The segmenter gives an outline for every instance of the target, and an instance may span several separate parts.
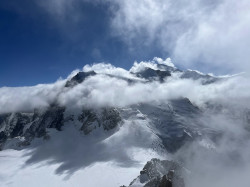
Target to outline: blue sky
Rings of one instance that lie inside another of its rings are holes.
[[[63,25],[56,25],[55,21],[50,19],[50,15],[44,13],[38,5],[30,1],[24,0],[21,5],[19,1],[15,0],[10,3],[10,1],[0,1],[0,18],[1,16],[0,28],[0,86],[17,86],[32,85],[42,83],[55,82],[60,76],[65,77],[73,70],[77,68],[81,68],[86,64],[105,61],[127,69],[131,66],[134,60],[141,60],[150,59],[155,55],[160,54],[156,49],[151,50],[144,48],[135,53],[131,52],[126,44],[117,37],[110,35],[111,31],[109,27],[109,13],[107,10],[107,5],[96,5],[89,3],[81,3],[79,8],[81,13],[81,20],[76,23],[72,23],[72,19],[64,20]],[[145,50],[149,53],[144,53]]]
[[[103,1],[97,0],[92,1],[86,0],[32,0],[13,1],[2,0],[0,6],[0,86],[22,86],[53,82],[61,76],[65,78],[72,70],[94,62],[107,62],[126,69],[130,68],[134,61],[149,60],[156,56],[163,58],[171,57],[174,63],[183,68],[194,68],[206,72],[213,72],[218,74],[238,72],[245,69],[248,57],[246,47],[250,44],[250,40],[241,40],[249,35],[247,23],[238,20],[247,20],[242,18],[246,16],[247,7],[241,9],[242,14],[232,16],[235,20],[229,23],[227,18],[231,16],[226,14],[234,5],[233,1],[224,2],[219,0],[202,3],[197,0],[190,4],[183,0],[178,4],[171,0],[164,1],[160,0],[133,1],[129,0],[125,1],[107,0]],[[235,68],[240,59],[243,65]],[[242,38],[234,37],[241,34]],[[225,35],[225,28],[228,35]]]
[[[89,3],[81,3],[79,8],[81,12],[81,20],[73,24],[71,19],[65,20],[64,25],[56,25],[55,21],[50,19],[50,15],[45,14],[38,5],[30,1],[24,0],[21,5],[19,1],[15,0],[10,3],[10,1],[1,1],[0,6],[0,18],[1,16],[0,28],[0,86],[17,86],[32,85],[40,83],[44,83],[53,82],[61,76],[65,77],[73,70],[77,68],[81,68],[86,64],[105,61],[127,69],[131,66],[134,60],[151,59],[153,52],[145,54],[141,48],[136,55],[130,52],[127,45],[117,37],[110,35],[109,20],[109,12],[107,11],[107,5],[96,5]],[[153,54],[157,54],[156,50]]]

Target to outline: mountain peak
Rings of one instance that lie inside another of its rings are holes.
[[[71,87],[76,85],[77,84],[81,83],[88,77],[96,75],[97,74],[93,71],[89,71],[87,72],[79,72],[69,80],[67,81],[65,87]]]

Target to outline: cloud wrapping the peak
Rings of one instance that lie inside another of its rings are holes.
[[[137,77],[135,77],[126,70],[122,68],[116,67],[108,63],[95,63],[91,65],[88,65],[88,64],[83,67],[83,71],[86,72],[91,71],[95,71],[97,73],[103,74],[107,74],[116,76],[120,77],[131,78],[135,79]]]
[[[157,81],[146,82],[139,78],[136,78],[134,74],[130,73],[139,71],[146,67],[157,68],[158,63],[170,64],[170,59],[164,60],[155,57],[153,61],[145,62],[135,63],[130,71],[120,68],[115,67],[110,64],[101,63],[99,64],[87,65],[83,67],[83,71],[97,71],[97,75],[88,77],[81,83],[73,87],[64,87],[67,80],[60,80],[52,84],[29,87],[10,88],[6,87],[0,88],[0,113],[22,111],[30,111],[34,108],[41,107],[46,107],[53,103],[57,103],[70,108],[95,107],[104,107],[108,106],[117,107],[123,107],[135,104],[149,102],[167,102],[172,99],[185,98],[189,98],[191,102],[200,107],[204,107],[207,102],[233,106],[241,106],[247,108],[249,104],[250,87],[248,83],[248,79],[242,75],[223,79],[212,84],[203,85],[201,80],[184,79],[180,78],[180,72],[172,73],[171,77],[166,77],[164,84]],[[71,79],[79,70],[74,70],[67,79]],[[123,78],[128,78],[134,80],[132,84]]]

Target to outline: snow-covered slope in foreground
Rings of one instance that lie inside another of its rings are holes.
[[[111,187],[124,185],[134,187],[144,186],[152,187],[172,185],[174,187],[219,187],[246,186],[250,183],[249,179],[250,169],[250,124],[250,87],[247,75],[221,77],[217,77],[190,70],[183,71],[174,66],[169,59],[154,58],[154,61],[135,63],[129,71],[104,63],[85,66],[82,71],[76,70],[65,80],[58,80],[55,84],[39,85],[28,87],[10,88],[6,87],[0,88],[0,186],[79,186],[94,187],[98,186]]]
[[[105,132],[101,126],[86,135],[77,127],[81,125],[79,121],[74,121],[66,122],[60,131],[53,129],[47,129],[46,138],[35,138],[28,147],[21,148],[18,140],[9,139],[5,145],[5,150],[0,152],[1,171],[0,174],[0,186],[36,186],[91,186],[118,186],[131,183],[131,179],[135,178],[140,170],[146,162],[152,158],[163,158],[164,153],[164,149],[158,146],[160,143],[158,138],[147,125],[148,121],[136,116],[131,117],[131,114],[126,114],[134,111],[128,109],[124,109],[123,123],[113,129],[106,131]],[[8,148],[21,149],[19,150],[8,149]]]

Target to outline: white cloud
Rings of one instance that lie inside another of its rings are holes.
[[[58,95],[62,90],[62,89],[65,84],[65,80],[60,80],[52,84],[42,84],[34,86],[28,87],[4,87],[0,88],[0,113],[16,112],[21,111],[25,112],[28,111],[33,111],[34,108],[41,107],[46,107],[48,106],[55,101]]]
[[[187,66],[200,66],[204,64],[212,69],[216,67],[221,68],[221,71],[228,70],[240,71],[250,68],[249,64],[250,54],[249,48],[250,42],[250,11],[249,13],[250,5],[248,0],[232,1],[234,0],[226,0],[206,1],[196,0],[191,2],[186,0],[177,1],[171,0],[153,0],[139,1],[128,0],[124,1],[115,1],[119,6],[112,21],[112,26],[116,31],[115,33],[123,38],[128,43],[132,45],[140,39],[146,40],[147,44],[157,40],[159,45],[167,52],[169,52],[177,64]]]
[[[164,60],[163,59],[158,57],[154,57],[153,61],[155,61],[159,64],[161,64],[166,65],[171,67],[175,67],[175,66],[172,62],[170,58],[168,58]]]
[[[164,61],[163,59],[158,57],[154,57],[153,60],[149,61],[141,61],[139,64],[138,62],[134,62],[134,63],[130,70],[129,71],[134,73],[137,72],[143,71],[146,68],[150,68],[156,70],[165,70],[160,67],[156,65],[161,64],[169,66],[175,68],[175,67],[170,58],[166,58]]]
[[[202,85],[199,80],[195,81],[190,79],[181,79],[173,73],[173,76],[167,78],[166,82],[161,84],[159,82],[155,81],[148,83],[141,82],[141,81],[130,84],[125,80],[119,78],[120,77],[135,78],[130,72],[121,68],[117,68],[109,64],[100,63],[91,66],[87,65],[82,69],[85,71],[93,70],[101,74],[87,78],[83,83],[79,84],[72,88],[66,88],[64,87],[66,80],[60,80],[53,84],[45,85],[39,85],[31,87],[10,88],[6,87],[0,88],[0,105],[5,107],[1,107],[0,112],[23,111],[30,110],[36,107],[44,107],[56,101],[58,101],[61,105],[81,107],[84,106],[97,107],[108,106],[116,106],[121,107],[143,102],[161,102],[182,97],[187,97],[194,103],[201,107],[207,102],[220,103],[224,105],[241,106],[248,107],[250,99],[250,87],[248,83],[248,78],[243,75],[233,77],[208,85]],[[133,67],[130,71],[137,71],[145,67],[154,67],[158,64],[154,61],[145,62],[135,63]],[[78,70],[74,70],[68,78],[70,78],[78,72]],[[104,74],[109,74],[117,76],[117,78],[108,76]],[[161,63],[164,60],[158,59]]]
[[[104,63],[104,62],[102,63],[95,63],[91,65],[88,65],[88,64],[83,67],[83,71],[86,72],[91,71],[95,71],[96,73],[105,74],[113,75],[115,76],[129,78],[136,79],[136,77],[135,77],[126,70],[122,68],[116,67],[110,64]]]

